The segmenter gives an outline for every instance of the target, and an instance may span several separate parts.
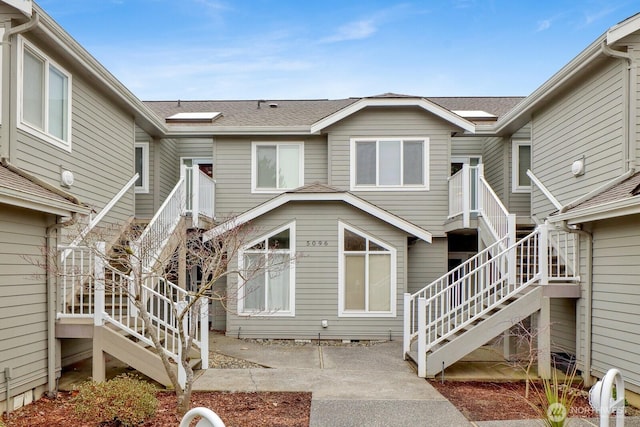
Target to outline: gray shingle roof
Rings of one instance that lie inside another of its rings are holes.
[[[363,98],[348,98],[333,100],[326,99],[294,100],[220,100],[198,101],[145,101],[147,106],[163,119],[178,113],[197,112],[219,112],[223,114],[211,123],[211,127],[237,127],[268,126],[275,127],[298,126],[308,126],[358,101]],[[514,107],[524,97],[427,97],[424,98],[449,110],[482,110],[499,117]],[[386,93],[368,98],[422,98],[417,96]]]
[[[640,202],[640,196],[637,190],[640,185],[640,172],[609,189],[602,192],[567,210],[567,212],[573,212],[600,205],[613,202],[620,201],[633,197],[638,197],[638,201]]]
[[[43,201],[49,201],[59,203],[81,205],[70,196],[66,197],[61,194],[50,189],[46,188],[33,180],[28,178],[28,173],[20,174],[12,170],[6,166],[0,163],[0,192],[7,190],[11,192],[15,192]]]

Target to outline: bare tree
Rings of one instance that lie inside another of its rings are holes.
[[[126,315],[127,320],[132,318],[142,326],[143,336],[152,341],[154,351],[160,358],[176,395],[178,415],[186,413],[190,407],[194,375],[190,359],[194,346],[198,328],[208,328],[208,318],[201,318],[204,306],[215,300],[228,310],[230,299],[237,298],[237,290],[222,292],[215,290],[215,285],[230,275],[237,275],[242,283],[250,283],[252,278],[267,269],[271,272],[286,269],[294,261],[293,257],[283,261],[277,257],[268,257],[273,261],[254,263],[239,270],[237,261],[242,251],[257,232],[249,223],[234,226],[204,242],[202,230],[187,230],[181,225],[169,235],[157,235],[141,244],[139,231],[134,227],[111,227],[85,235],[82,248],[88,253],[80,256],[92,256],[100,266],[80,273],[76,264],[70,266],[65,260],[75,248],[66,248],[51,258],[48,264],[49,271],[65,281],[70,275],[83,278],[82,289],[62,290],[62,299],[68,303],[79,292],[85,292],[87,287],[96,287],[88,292],[97,293],[102,283],[106,291],[120,295],[133,307]],[[179,357],[173,357],[166,349],[168,327],[158,319],[160,315],[170,319],[176,327],[171,329],[175,335],[172,339],[179,342]],[[162,305],[160,309],[149,302],[154,295],[161,295]],[[103,242],[113,235],[119,236],[106,249]],[[182,367],[185,378],[181,379],[176,372],[176,363]],[[191,280],[187,283],[186,272],[191,272]],[[253,290],[244,289],[245,296]],[[157,247],[165,247],[160,252]]]

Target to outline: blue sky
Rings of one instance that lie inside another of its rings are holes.
[[[42,0],[37,3],[134,93],[143,100],[185,99],[272,99],[333,98],[373,95],[388,92],[427,96],[486,96],[527,95],[613,25],[640,11],[638,1],[614,0],[435,0],[429,1],[319,0]]]

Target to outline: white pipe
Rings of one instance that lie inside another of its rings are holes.
[[[2,79],[1,84],[2,92],[2,124],[0,132],[0,158],[10,158],[9,143],[10,145],[11,114],[12,99],[11,92],[12,87],[11,82],[11,74],[12,62],[10,38],[15,35],[29,31],[36,27],[39,23],[40,18],[38,14],[34,12],[32,18],[27,22],[18,26],[10,28],[4,32],[1,43],[2,45]]]

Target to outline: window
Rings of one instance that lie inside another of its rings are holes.
[[[304,150],[303,143],[299,142],[289,143],[270,143],[254,142],[252,145],[252,192],[277,192],[297,188],[303,185],[304,179]]]
[[[428,190],[428,138],[384,138],[380,139],[351,139],[351,189],[368,191],[392,189],[397,190]]]
[[[139,175],[135,185],[135,193],[149,193],[149,142],[141,142],[139,143],[135,143],[135,172]]]
[[[530,178],[526,175],[527,170],[531,169],[531,146],[530,141],[513,140],[512,153],[512,166],[513,170],[512,183],[512,192],[531,192],[531,183]]]
[[[246,281],[239,280],[238,307],[239,315],[265,315],[294,316],[295,265],[292,261],[292,256],[295,252],[295,221],[277,230],[268,236],[253,242],[242,250],[239,255],[240,265],[240,271],[245,271]]]
[[[339,315],[345,317],[358,317],[362,316],[381,317],[393,317],[396,313],[396,250],[358,231],[352,229],[340,222],[339,227],[339,243],[340,247],[339,264]]]
[[[18,127],[42,138],[55,145],[70,151],[71,147],[71,75],[22,38],[20,38],[19,61],[21,81],[18,86],[19,112]]]

